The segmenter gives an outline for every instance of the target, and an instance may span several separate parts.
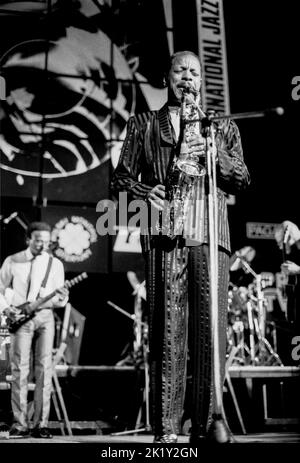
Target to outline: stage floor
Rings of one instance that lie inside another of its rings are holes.
[[[32,438],[20,439],[8,439],[4,437],[0,437],[0,443],[12,443],[33,444],[37,443],[58,444],[62,443],[67,444],[81,443],[102,444],[118,445],[121,444],[149,444],[153,443],[153,435],[149,434],[137,434],[135,435],[125,435],[121,436],[105,435],[76,435],[70,436],[54,435],[52,439],[36,439]],[[242,435],[234,435],[235,443],[240,444],[244,443],[249,444],[265,443],[270,444],[277,444],[300,443],[300,434],[295,432],[270,432],[266,433],[258,433]],[[188,436],[179,436],[178,444],[188,444]]]

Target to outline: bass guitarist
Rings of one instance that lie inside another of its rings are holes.
[[[68,298],[68,291],[64,286],[64,270],[62,262],[58,259],[52,256],[49,250],[51,231],[50,225],[44,222],[32,222],[27,229],[27,249],[6,258],[0,270],[0,312],[7,316],[9,320],[18,321],[26,312],[25,302],[31,302],[56,290],[55,296],[40,307],[33,317],[20,326],[11,337],[11,372],[12,376],[11,391],[11,401],[13,416],[13,423],[9,433],[9,438],[23,438],[31,436],[38,438],[51,438],[52,436],[47,426],[49,417],[52,381],[52,353],[54,337],[54,319],[53,308],[66,306]],[[27,408],[28,381],[30,370],[30,363],[31,349],[33,355],[35,384],[33,426],[30,432]],[[12,305],[9,305],[4,296],[5,290],[10,287],[13,291]],[[23,304],[22,313],[18,307]]]

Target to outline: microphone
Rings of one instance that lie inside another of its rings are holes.
[[[14,212],[12,213],[7,217],[3,220],[3,223],[7,225],[8,223],[16,217],[17,217],[18,213],[19,212]]]
[[[285,111],[284,112],[284,108],[280,107],[273,107],[275,108],[271,108],[264,111],[265,115],[272,115],[270,114],[281,116],[283,115]]]

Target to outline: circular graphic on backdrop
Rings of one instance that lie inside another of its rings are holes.
[[[36,39],[19,43],[8,50],[0,59],[0,68],[6,71],[8,80],[14,88],[7,97],[10,106],[15,106],[27,114],[30,121],[41,124],[43,116],[47,119],[64,116],[72,112],[77,106],[82,104],[87,95],[90,94],[95,85],[93,81],[89,79],[87,74],[83,72],[71,77],[63,76],[60,69],[59,60],[63,60],[66,62],[71,62],[76,60],[76,55],[66,47],[62,47],[58,42]],[[62,93],[63,88],[71,88],[71,79],[76,79],[77,77],[80,82],[77,91],[67,95]]]
[[[51,241],[55,244],[53,252],[55,256],[68,263],[77,263],[85,261],[92,256],[92,252],[91,245],[97,242],[97,232],[93,225],[83,217],[74,215],[69,218],[65,217],[55,224],[52,230],[51,237]]]
[[[72,26],[66,28],[65,35],[61,39],[47,42],[41,39],[20,42],[4,53],[0,59],[0,63],[7,85],[6,94],[7,98],[0,110],[0,122],[2,129],[0,136],[1,168],[16,174],[16,181],[20,186],[24,180],[24,176],[40,177],[41,167],[40,158],[43,152],[42,177],[50,179],[82,174],[99,166],[111,158],[114,152],[119,151],[124,137],[126,124],[129,116],[134,111],[136,100],[136,93],[132,70],[121,52],[102,31],[89,32]],[[115,58],[111,65],[111,55]]]

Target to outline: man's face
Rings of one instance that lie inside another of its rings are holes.
[[[37,230],[32,232],[31,236],[28,241],[28,244],[31,251],[34,256],[38,255],[48,250],[50,242],[50,232],[48,231],[39,231]]]
[[[172,65],[169,74],[169,97],[174,98],[180,102],[182,95],[182,89],[189,87],[197,91],[201,90],[200,89],[201,83],[201,72],[200,63],[198,59],[194,56],[189,54],[182,54],[173,59]]]

